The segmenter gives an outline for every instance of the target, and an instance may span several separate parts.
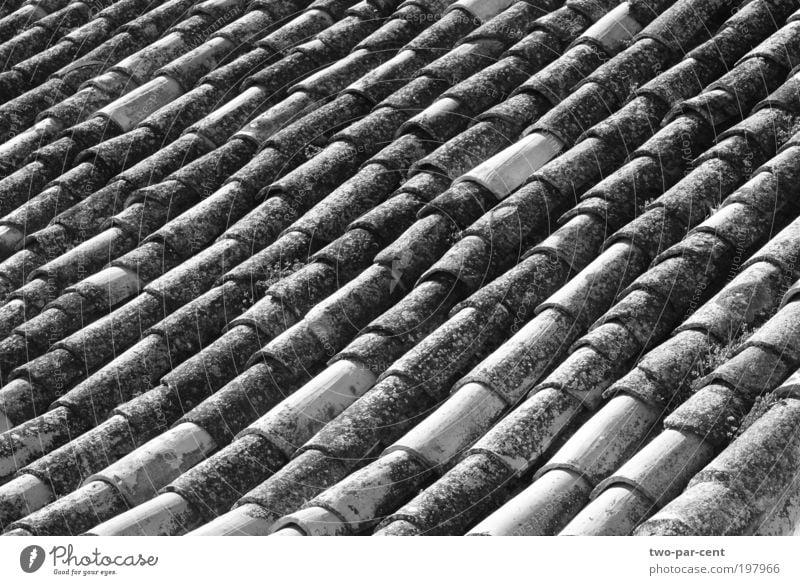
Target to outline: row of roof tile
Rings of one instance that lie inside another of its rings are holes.
[[[551,1],[282,2],[204,2],[159,40],[113,66],[88,72],[89,85],[41,114],[34,128],[0,147],[11,165],[0,189],[10,197],[0,236],[10,256],[0,264],[7,300],[0,310],[0,420],[8,429],[0,439],[0,520],[10,534],[269,534],[404,534],[631,533],[747,533],[792,531],[797,507],[787,492],[796,482],[789,463],[762,489],[770,459],[744,455],[779,440],[792,444],[793,398],[771,407],[714,462],[760,394],[775,389],[794,369],[792,301],[771,319],[796,272],[797,209],[790,195],[797,166],[799,24],[793,2],[753,0],[735,10],[733,1]],[[686,400],[700,357],[752,327],[759,329]],[[58,74],[2,107],[22,111]],[[742,479],[732,482],[718,469],[741,471]]]

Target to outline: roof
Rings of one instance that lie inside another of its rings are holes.
[[[0,7],[0,332],[0,524],[7,535],[142,534],[414,535],[419,534],[792,534],[800,527],[800,373],[800,208],[794,195],[800,172],[800,4],[784,0],[404,0],[205,0],[75,2],[27,0]]]

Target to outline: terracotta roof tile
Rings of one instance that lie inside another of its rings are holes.
[[[118,0],[96,14],[70,2],[15,3],[0,19],[0,51],[9,63],[0,75],[3,169],[0,228],[0,522],[8,534],[362,534],[516,534],[609,533],[645,533],[777,533],[795,530],[794,475],[770,472],[760,454],[790,426],[793,385],[719,457],[760,393],[775,390],[797,366],[792,299],[771,319],[796,271],[795,205],[787,195],[797,173],[796,22],[793,2],[753,0],[732,11],[734,2],[551,0],[272,1],[172,1],[156,7],[142,0]],[[701,364],[746,328],[743,344],[708,373]]]

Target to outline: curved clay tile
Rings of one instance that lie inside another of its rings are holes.
[[[1,105],[0,110],[5,114],[1,137],[6,141],[12,132],[18,134],[28,129],[40,112],[77,92],[81,84],[103,72],[109,65],[118,61],[154,41],[193,4],[187,0],[170,0],[140,15],[132,15],[131,20],[121,25],[118,31],[112,37],[73,62],[57,70],[44,83]]]
[[[673,394],[691,374],[705,354],[728,343],[735,332],[760,324],[772,313],[786,284],[786,276],[796,271],[793,267],[793,247],[786,247],[795,230],[796,221],[749,260],[738,276],[678,329],[677,335],[645,356],[637,367],[610,389],[609,393],[629,401],[646,418],[656,422],[663,413],[664,407],[684,398]],[[632,493],[628,485],[611,485],[615,482],[605,480],[593,495],[594,501],[565,529],[571,532],[629,533],[643,517],[641,509],[637,510],[633,500],[642,496]],[[797,171],[782,165],[775,165],[790,173]],[[630,441],[642,440],[642,436],[633,434]],[[610,461],[616,464],[624,462],[625,458]],[[610,475],[615,471],[612,467],[604,473]],[[652,505],[651,501],[644,506],[649,510]],[[638,378],[642,383],[634,387]],[[767,171],[761,174],[774,175]]]
[[[699,534],[733,535],[758,533],[776,535],[791,534],[797,521],[797,507],[791,500],[780,509],[781,500],[794,492],[793,483],[796,477],[797,443],[797,399],[787,396],[773,405],[741,436],[691,480],[688,489],[640,529],[643,534]]]
[[[574,436],[537,474],[537,482],[475,528],[473,532],[490,534],[557,533],[587,502],[591,490],[648,440],[648,432],[660,416],[661,410],[634,389],[632,397],[627,390],[634,378],[629,374],[613,386],[614,398],[580,429]],[[606,314],[577,346],[591,348],[605,357],[604,363],[591,365],[612,378],[594,387],[601,391],[620,374],[614,371],[614,362],[624,357],[618,354],[624,342],[609,335],[615,327],[625,337],[637,339],[628,352],[629,357],[661,339],[655,334],[661,327],[662,333],[674,326],[677,316],[685,313],[693,296],[683,296],[679,287],[672,287],[666,297],[659,298],[646,288],[639,289],[635,289]],[[692,343],[708,334],[715,345],[729,339],[733,332],[759,324],[769,316],[780,296],[782,267],[766,262],[751,264],[677,330],[686,332],[686,342]],[[775,188],[776,174],[772,170],[757,174],[727,200],[727,205],[696,229],[695,233],[713,233],[718,237],[725,237],[724,228],[740,230],[749,223],[752,230],[727,243],[729,249],[741,250],[740,255],[769,232],[776,213],[787,207],[786,192]],[[592,531],[624,531],[626,524],[618,511],[604,510],[594,504],[565,530],[571,533],[591,529],[583,523],[594,517]],[[735,271],[739,262],[729,253],[727,263],[712,268],[705,262],[695,269],[692,285],[698,290],[713,288],[713,279],[725,278],[728,265]],[[550,508],[554,486],[564,486],[569,494],[562,508]],[[770,167],[791,175],[798,170],[786,164],[790,157],[779,156]],[[567,360],[562,366],[565,375],[582,376],[581,385],[591,372],[578,369]],[[687,265],[675,265],[673,278],[682,280],[693,273]],[[680,347],[680,335],[662,347]],[[647,372],[644,365],[654,358],[645,357],[638,367]],[[693,346],[697,352],[710,342]],[[648,304],[652,307],[648,314],[642,311]],[[730,218],[731,209],[740,212]],[[695,361],[687,355],[687,365]],[[554,372],[553,383],[559,380]]]
[[[448,500],[450,507],[457,493],[467,502],[475,502],[478,480],[469,480],[471,466],[493,465],[493,476],[485,481],[486,506],[493,506],[488,496],[501,497],[496,491],[511,473],[522,474],[542,455],[551,442],[582,408],[595,409],[601,392],[618,376],[624,373],[624,362],[634,359],[650,338],[622,335],[622,339],[611,340],[612,354],[578,343],[576,350],[533,390],[530,398],[473,446],[474,454],[461,462],[438,483],[419,496],[397,514],[397,518],[414,524],[420,530],[459,530],[470,517],[463,512],[454,519],[432,515],[439,501]],[[758,165],[759,157],[747,149],[737,158],[722,158],[719,147],[740,138],[735,129],[721,135],[721,142],[704,155],[699,166],[673,189],[654,202],[652,210],[633,222],[642,225],[650,213],[659,212],[654,228],[644,228],[643,247],[620,248],[623,236],[630,228],[623,228],[610,242],[610,246],[595,262],[602,267],[597,276],[591,275],[591,265],[536,310],[541,312],[527,328],[555,309],[568,314],[581,330],[597,317],[603,300],[618,292],[616,279],[597,287],[599,274],[611,275],[616,254],[627,255],[620,277],[636,271],[636,254],[646,251],[651,256],[670,242],[670,232],[664,229],[665,219],[676,216],[690,226],[698,221],[693,216],[681,215],[681,208],[709,208],[699,202],[731,191],[717,177],[736,182],[737,172],[708,171],[706,165],[714,159],[747,168],[742,163],[751,156]],[[681,263],[670,268],[675,277],[667,278],[664,270],[649,279],[662,284],[654,292],[663,298],[692,299],[692,294],[683,294],[683,286],[705,290],[707,282],[692,282],[686,275],[697,274],[704,279],[714,278],[716,269],[723,268],[733,246],[715,231],[696,231],[656,259],[657,266],[627,289],[644,286],[640,282],[676,257]],[[515,387],[524,387],[532,369],[541,368],[541,364],[511,361],[505,354],[495,363],[489,362],[486,372],[477,371],[471,379],[478,383],[489,384],[499,393],[507,392],[509,374],[501,365],[507,363],[526,372],[511,376]],[[772,215],[754,214],[751,208],[751,218],[737,217],[731,223],[744,231],[735,242],[744,248],[755,243],[772,224]],[[797,124],[792,110],[778,109],[783,118],[778,126],[770,122],[760,125],[760,131],[767,131],[766,141],[779,145],[786,140],[776,129]],[[663,309],[656,305],[650,308],[637,306],[633,321],[643,319],[642,309],[660,318],[652,324],[648,335],[663,336],[670,328],[664,321]],[[539,332],[529,343],[546,345],[548,339]],[[676,316],[687,309],[672,302],[668,310]],[[520,440],[521,428],[537,429],[527,439]],[[744,123],[750,123],[760,117],[761,109]],[[531,345],[519,359],[528,360]],[[501,378],[494,375],[495,368],[504,373]],[[671,238],[679,238],[681,231],[674,231]],[[668,286],[680,278],[681,286]],[[456,491],[463,485],[470,493]],[[504,475],[498,459],[508,470]],[[704,176],[708,176],[709,188],[705,187]],[[478,506],[469,509],[480,515]],[[631,240],[637,242],[640,231]],[[565,401],[564,392],[572,397]],[[516,355],[512,346],[508,353]]]
[[[741,484],[708,483],[709,476],[714,474],[717,466],[726,466],[726,456],[748,443],[738,441],[703,470],[718,449],[730,442],[736,429],[758,395],[772,391],[796,368],[798,354],[794,345],[797,307],[791,301],[746,340],[734,356],[703,379],[704,385],[665,419],[663,432],[647,447],[611,476],[601,487],[607,487],[615,482],[615,478],[624,478],[626,484],[636,486],[643,481],[649,489],[641,491],[654,502],[654,509],[664,507],[637,529],[639,534],[743,534],[753,530],[765,510],[753,491],[760,483],[767,493],[762,494],[769,501],[769,483],[758,468],[762,457],[743,458],[738,462]],[[697,452],[685,462],[686,470],[668,482],[640,467],[644,457],[659,458],[673,457],[677,447],[668,445],[669,438],[697,443]],[[696,507],[697,498],[718,491],[721,504],[717,509],[700,512]],[[779,467],[769,471],[769,477],[778,482],[785,480]],[[751,435],[763,428],[756,422]],[[690,487],[684,494],[678,495],[687,483]],[[789,229],[796,231],[796,220]]]
[[[140,87],[125,90],[121,97],[111,103],[99,102],[91,106],[96,112],[85,112],[95,117],[67,131],[72,133],[72,142],[76,139],[75,131],[97,119],[109,119],[106,134],[112,136],[129,131],[150,114],[188,91],[200,77],[215,67],[220,59],[229,59],[245,48],[246,44],[236,45],[225,37],[213,35],[204,43],[193,49],[190,43],[180,34],[194,34],[189,31],[174,31],[166,37],[114,66],[104,75],[113,76],[125,75]],[[68,124],[63,101],[46,119],[55,120],[63,126]],[[215,102],[209,91],[204,91],[202,100],[195,95],[194,105],[208,102],[207,109]],[[25,228],[34,230],[41,225],[35,216],[28,215]],[[205,36],[214,32],[218,18],[201,30]],[[145,133],[144,139],[153,143],[158,137],[159,125],[155,125],[156,136],[152,136],[153,132]],[[198,26],[214,15],[197,14],[193,19],[199,19]],[[105,170],[106,180],[121,169],[112,167]],[[256,29],[263,26],[263,19],[250,24]],[[137,155],[127,143],[125,149],[129,155]],[[160,70],[156,68],[175,57],[173,61]],[[79,156],[85,158],[97,154],[90,151]],[[79,147],[86,143],[88,137],[82,137],[83,142],[73,146]],[[200,109],[195,115],[200,117],[204,111]],[[155,74],[154,78],[147,82],[150,74]],[[62,116],[57,114],[60,105]],[[86,102],[80,106],[85,111]],[[179,55],[188,49],[188,54]],[[153,130],[152,121],[149,128]],[[68,158],[64,163],[70,163]]]
[[[178,0],[168,3],[129,23],[130,31],[123,31],[121,55],[116,55],[117,47],[113,39],[85,56],[89,67],[81,67],[81,59],[53,75],[57,78],[78,76],[69,95],[54,104],[50,103],[38,113],[36,126],[22,133],[3,146],[10,151],[8,172],[18,168],[21,163],[26,164],[4,180],[1,188],[8,189],[9,198],[3,200],[7,204],[20,203],[16,191],[28,172],[34,172],[42,183],[54,178],[65,165],[69,168],[78,152],[100,138],[97,133],[96,121],[87,119],[100,108],[147,80],[148,75],[160,66],[178,56],[189,48],[186,39],[177,31],[170,32],[170,26],[192,3],[186,0]],[[214,19],[212,15],[199,14],[186,20],[193,23],[191,29],[182,31],[189,34],[193,30],[206,30],[206,35],[214,31],[208,29],[208,19]],[[54,149],[60,163],[48,166],[44,164]],[[115,125],[103,125],[111,135],[118,135],[121,129]],[[104,73],[110,64],[109,59],[114,56],[125,57]],[[69,130],[69,134],[49,145],[64,130]],[[141,45],[137,39],[139,30],[146,31]],[[41,189],[30,185],[29,193],[34,194]],[[157,40],[158,35],[165,31],[169,33]],[[26,137],[31,133],[36,139],[32,141]],[[85,82],[81,90],[76,86]],[[26,108],[24,102],[16,104]]]
[[[559,298],[553,298],[554,306],[565,307],[574,306],[578,307],[582,307],[582,312],[586,310],[590,310],[591,306],[586,304],[586,303],[583,299],[587,299],[587,301],[590,297],[593,301],[601,297],[599,290],[595,291],[593,289],[594,294],[589,297],[584,297],[582,292],[580,298],[570,298],[570,293],[566,294],[563,300]],[[614,252],[621,254],[620,258],[624,263],[623,265],[627,264],[630,271],[632,259],[627,259],[627,254],[624,250],[620,249],[615,250],[612,246],[607,253],[608,257],[608,263],[606,267],[613,265],[612,257]],[[470,404],[470,400],[475,401],[471,404],[477,404],[477,402],[480,398],[481,394],[478,386],[468,386],[470,385],[464,387],[467,396],[472,393],[468,400],[467,400],[466,404]],[[435,442],[425,447],[425,452],[430,454],[430,456],[438,457],[440,455],[437,450],[445,448],[443,444],[437,443],[435,439],[432,440]],[[547,338],[547,329],[545,326],[539,333],[539,339],[546,343]],[[495,382],[504,386],[507,386],[508,379],[502,382],[499,379]],[[525,351],[528,356],[528,358],[532,359],[529,354],[527,354],[530,343],[526,343],[524,347],[525,347]],[[580,284],[580,281],[573,281],[577,287],[574,292],[577,293],[580,289],[580,287],[576,285]],[[519,364],[515,367],[518,369],[525,370],[527,366],[527,362],[523,361],[522,363],[526,364],[526,365],[521,368],[520,369]],[[476,381],[482,378],[481,373],[476,373]],[[539,319],[541,321],[544,316],[547,315],[547,312],[543,312]],[[551,313],[552,316],[563,321],[563,317],[555,317],[555,314]],[[484,400],[489,401],[490,396],[486,394]],[[546,310],[547,304],[542,306],[540,310]],[[569,289],[564,289],[561,294],[566,293]],[[555,325],[559,321],[553,321],[553,324],[549,326]],[[572,318],[574,319],[578,317],[578,315],[573,315]],[[464,440],[467,438],[465,436],[458,440]],[[544,327],[544,321],[540,324]],[[424,441],[424,438],[420,437],[420,440]],[[592,281],[591,277],[587,283]],[[486,414],[491,418],[491,414]],[[508,374],[508,370],[506,370],[506,375]],[[514,399],[511,399],[512,404],[513,403]],[[490,402],[486,404],[487,408]],[[432,423],[433,427],[436,425]],[[473,411],[474,414],[477,411]],[[431,448],[434,451],[430,451]],[[598,268],[600,265],[598,263]],[[521,356],[523,354],[518,354]],[[498,368],[501,370],[503,368]],[[496,407],[502,405],[497,405]],[[530,332],[533,333],[533,330]],[[522,372],[519,374],[522,375]]]
[[[755,0],[731,12],[732,2],[683,0],[459,0],[175,1],[148,12],[145,0],[120,0],[97,16],[69,2],[30,1],[0,13],[0,32],[31,37],[29,58],[0,74],[0,92],[12,97],[0,110],[3,161],[0,283],[0,520],[7,534],[268,534],[316,534],[361,534],[380,526],[379,534],[465,533],[552,533],[584,530],[630,532],[654,504],[664,507],[736,432],[707,416],[739,384],[734,422],[747,410],[760,386],[778,384],[800,352],[781,353],[793,319],[765,326],[666,420],[667,432],[647,444],[662,416],[686,399],[704,349],[717,353],[734,333],[770,318],[794,261],[791,228],[738,269],[754,248],[797,214],[785,190],[795,175],[796,79],[779,87],[796,63],[797,33],[790,1]],[[790,532],[798,517],[791,474],[773,478],[779,488],[744,506],[756,492],[743,484],[721,484],[715,472],[696,479],[669,530],[718,530],[721,516],[699,504],[712,492],[754,521],[741,532]],[[59,10],[86,22],[73,33],[41,34]],[[692,447],[695,465],[684,476],[661,473]],[[775,399],[759,399],[741,426],[749,426]]]
[[[66,6],[36,21],[33,25],[6,42],[0,45],[0,60],[3,64],[3,70],[8,69],[39,52],[49,49],[53,44],[93,18],[94,14],[90,6],[82,2],[72,2]],[[105,0],[97,3],[97,7],[101,9],[112,5],[112,0]]]
[[[168,183],[164,185],[169,193],[170,185],[179,187],[178,193],[173,193],[167,197],[160,195],[162,205],[168,208],[171,215],[175,214],[183,208],[188,207],[191,200],[196,201],[197,195],[203,192],[197,187],[201,184],[204,190],[209,187],[210,177],[204,175],[213,170],[220,181],[241,165],[253,151],[247,148],[248,142],[235,141],[224,146],[224,149],[211,155],[216,163],[215,167],[208,167],[208,161],[201,158],[196,165],[191,165],[174,177],[183,183]],[[148,235],[147,231],[142,232],[143,225],[140,221],[128,222],[121,219],[115,222],[121,227],[130,226],[128,230],[129,237],[127,242],[116,242],[113,249],[107,248],[109,234],[105,233],[98,236],[93,241],[87,242],[83,249],[88,248],[91,255],[87,258],[82,250],[74,250],[59,259],[60,263],[67,266],[82,266],[82,270],[91,270],[93,266],[98,268],[107,261],[109,255],[113,256],[118,255],[136,245],[143,237]],[[203,129],[216,128],[217,135],[225,127],[229,133],[235,129],[237,120],[238,109],[234,108],[232,113],[224,112],[213,120],[197,128],[191,128],[196,131],[186,137],[204,138],[204,135],[197,136]],[[292,115],[296,115],[296,107],[287,114],[283,114],[278,117],[272,116],[275,124],[286,123]],[[44,266],[39,273],[33,272],[32,277],[44,278],[48,275],[52,277],[52,266]],[[11,283],[18,279],[22,275],[19,270],[15,272],[6,271],[6,279]],[[87,204],[101,202],[108,196],[104,194],[96,198],[91,197],[86,200]],[[121,179],[136,184],[129,172],[120,175]],[[111,149],[106,155],[113,161],[119,159],[113,155],[120,147]],[[170,155],[179,161],[185,161],[186,155],[181,158],[181,153],[177,152]],[[25,257],[25,269],[30,266],[31,261],[29,252]],[[93,262],[80,262],[81,255],[86,260],[91,260],[92,256],[97,259]],[[159,215],[148,214],[148,222],[152,220]],[[100,144],[101,149],[95,153],[101,158],[104,152]],[[158,156],[163,161],[165,152],[161,151]],[[85,220],[86,216],[82,214],[78,219]],[[63,285],[71,282],[59,280]],[[180,199],[176,199],[176,195],[183,198],[184,204]],[[198,171],[205,174],[197,177]],[[265,115],[271,115],[275,108]],[[84,231],[86,225],[80,224]],[[142,124],[148,124],[147,118]],[[135,167],[130,171],[137,172]],[[169,218],[162,215],[165,220]],[[142,203],[137,205],[142,208]],[[145,125],[146,130],[150,129]],[[301,103],[301,108],[305,106]]]
[[[309,126],[311,126],[310,123]]]
[[[66,34],[49,48],[20,62],[0,73],[0,90],[6,101],[14,98],[46,81],[49,76],[95,48],[112,37],[117,29],[153,6],[152,0],[127,0],[116,2],[101,10],[85,24]]]
[[[0,21],[0,39],[4,42],[10,39],[17,33],[37,24],[38,21],[62,9],[70,4],[70,0],[26,0],[23,2],[13,2],[9,3],[10,13],[4,15]],[[16,4],[16,8],[10,7]]]

